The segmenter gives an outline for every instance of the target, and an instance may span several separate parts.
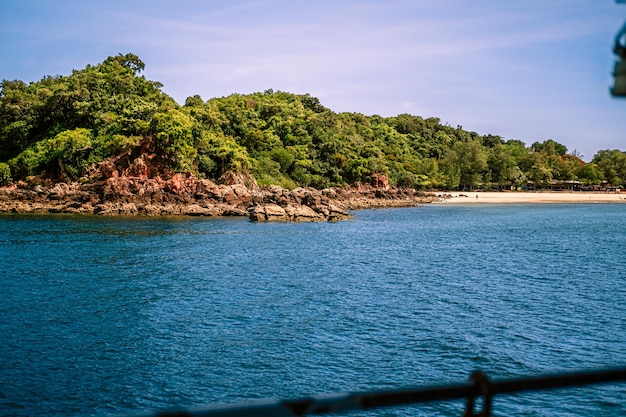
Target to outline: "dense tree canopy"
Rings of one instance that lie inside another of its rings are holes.
[[[555,181],[578,180],[585,184],[609,183],[619,185],[626,183],[626,153],[618,150],[599,151],[590,163],[585,163],[577,156],[568,154],[565,146],[550,139],[527,146],[519,140],[505,140],[495,135],[481,135],[443,124],[438,118],[427,118],[406,114],[386,118],[355,113],[336,113],[326,108],[314,97],[270,90],[246,95],[237,94],[205,101],[199,96],[189,97],[182,107],[162,91],[160,83],[147,80],[141,74],[145,64],[134,54],[112,56],[100,64],[73,71],[71,75],[47,77],[33,83],[4,80],[0,86],[0,186],[37,174],[65,181],[80,179],[94,164],[124,154],[139,154],[147,149],[157,154],[169,172],[186,172],[208,178],[216,178],[228,170],[251,172],[261,185],[277,184],[289,188],[300,186],[324,187],[366,181],[374,173],[385,173],[393,185],[425,189],[439,188],[466,189],[478,187],[519,187],[531,182],[540,186]]]

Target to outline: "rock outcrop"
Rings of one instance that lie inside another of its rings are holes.
[[[109,160],[98,167],[99,180],[82,183],[55,183],[38,178],[0,188],[0,212],[27,213],[72,213],[81,214],[158,216],[169,215],[208,216],[247,216],[253,221],[339,221],[350,217],[349,211],[368,208],[397,207],[406,207],[439,200],[438,196],[409,189],[397,189],[389,186],[387,178],[381,175],[373,177],[371,184],[358,184],[348,187],[319,190],[304,188],[289,190],[274,186],[261,189],[251,175],[227,172],[216,183],[187,174],[178,173],[172,175],[166,180],[158,176],[150,177],[150,164],[143,157],[122,170]]]

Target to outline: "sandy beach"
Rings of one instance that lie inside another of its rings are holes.
[[[445,200],[444,204],[508,204],[535,203],[626,203],[626,193],[588,192],[450,192],[451,198]]]

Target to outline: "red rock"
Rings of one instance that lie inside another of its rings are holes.
[[[115,165],[112,161],[103,161],[98,164],[98,168],[101,176],[105,179],[113,178],[117,178],[119,177],[119,173]]]
[[[144,179],[148,179],[150,175],[150,170],[149,166],[145,162],[143,157],[137,158],[125,172],[126,175],[132,177],[136,177]]]
[[[375,188],[380,189],[387,190],[390,188],[389,181],[386,175],[382,174],[375,173],[371,175],[371,180],[370,185]]]
[[[165,182],[164,190],[173,194],[180,195],[185,189],[185,182],[182,174],[178,173]]]

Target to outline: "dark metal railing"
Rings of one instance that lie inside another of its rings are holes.
[[[490,381],[483,372],[477,371],[473,373],[469,383],[454,385],[417,388],[409,388],[387,391],[352,393],[326,394],[291,400],[269,400],[213,406],[194,409],[165,412],[152,412],[139,414],[135,417],[297,417],[309,415],[346,412],[351,411],[438,401],[461,399],[467,399],[464,417],[489,416],[491,412],[491,400],[494,395],[559,388],[626,381],[626,368],[611,369]],[[477,398],[482,398],[482,409],[478,412],[474,411]]]

